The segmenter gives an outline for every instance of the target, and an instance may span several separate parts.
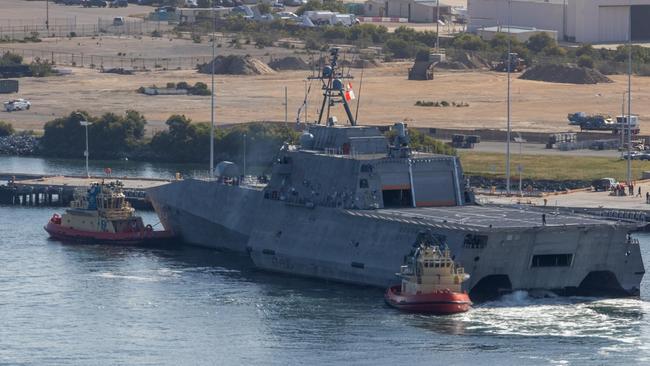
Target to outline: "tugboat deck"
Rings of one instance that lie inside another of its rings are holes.
[[[381,209],[372,211],[346,210],[350,214],[356,216],[363,216],[380,219],[452,229],[458,229],[474,231],[485,229],[520,229],[543,227],[542,214],[546,214],[546,227],[606,225],[614,225],[621,224],[620,222],[592,217],[585,215],[566,213],[558,213],[532,208],[523,208],[491,205],[493,206],[471,206],[437,207],[404,208],[394,209]]]

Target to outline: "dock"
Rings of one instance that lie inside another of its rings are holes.
[[[138,178],[107,176],[67,176],[9,173],[0,173],[0,181],[6,181],[7,185],[0,185],[0,204],[32,206],[68,206],[73,199],[75,190],[88,188],[94,182],[108,182],[118,180],[123,183],[123,190],[127,199],[134,208],[142,210],[153,209],[146,196],[146,189],[168,184],[171,180],[148,178]]]
[[[559,192],[555,194],[546,194],[542,196],[519,196],[515,194],[509,196],[477,195],[478,200],[483,204],[516,205],[526,205],[546,208],[550,210],[568,210],[578,213],[583,213],[610,218],[646,222],[650,222],[650,201],[646,201],[646,193],[650,191],[650,179],[637,182],[634,186],[633,195],[617,196],[608,191],[602,191],[596,192],[589,189],[582,189],[569,192]],[[641,196],[638,195],[638,188],[641,188]]]

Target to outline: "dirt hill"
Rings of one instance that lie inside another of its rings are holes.
[[[558,83],[586,84],[609,83],[613,81],[598,71],[597,70],[573,65],[556,65],[550,64],[548,65],[537,65],[525,71],[520,77],[520,79],[542,81]]]
[[[258,59],[248,56],[228,55],[230,56],[218,56],[213,60],[215,73],[216,74],[247,75],[258,75],[274,73],[276,72],[268,65]],[[199,72],[209,74],[212,72],[212,63],[209,62],[198,66]]]

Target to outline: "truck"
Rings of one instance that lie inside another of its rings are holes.
[[[584,112],[577,112],[575,113],[569,113],[567,117],[570,125],[579,126],[582,131],[610,131],[614,134],[618,134],[627,131],[627,126],[626,117],[618,116],[614,120],[611,116],[604,114],[598,114],[590,115]],[[632,116],[630,119],[631,134],[639,134],[640,130],[637,116]]]

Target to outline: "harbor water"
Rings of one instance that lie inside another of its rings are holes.
[[[0,365],[237,365],[246,364],[291,365],[305,364],[384,365],[486,364],[505,365],[600,365],[607,364],[642,365],[650,363],[650,278],[643,279],[640,299],[608,299],[564,297],[533,298],[524,292],[516,292],[493,302],[479,304],[467,313],[443,317],[404,314],[384,305],[382,289],[350,286],[265,272],[254,269],[246,257],[220,251],[183,247],[150,248],[68,244],[49,239],[42,228],[55,210],[51,208],[0,206]],[[650,234],[637,234],[647,269],[650,263]],[[154,213],[143,212],[145,223],[156,225],[158,221]],[[42,160],[39,174],[53,168]],[[158,168],[151,166],[154,177]]]

